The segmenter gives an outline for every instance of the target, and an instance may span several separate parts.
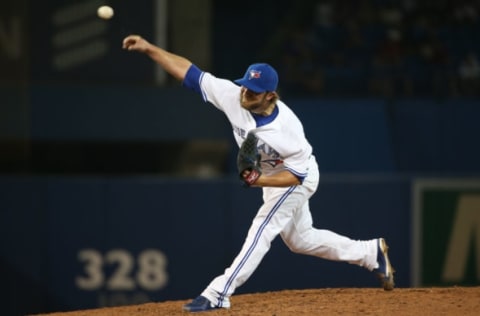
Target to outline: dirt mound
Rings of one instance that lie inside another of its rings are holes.
[[[480,307],[480,287],[450,287],[448,288],[398,288],[390,292],[386,292],[381,289],[365,288],[340,288],[297,290],[290,290],[250,294],[234,295],[231,299],[232,307],[228,310],[222,309],[200,314],[209,316],[220,315],[253,316],[330,315],[479,315]],[[130,316],[189,315],[182,311],[182,305],[189,301],[167,301],[137,305],[45,314],[51,316]]]

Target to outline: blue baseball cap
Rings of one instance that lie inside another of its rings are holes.
[[[264,63],[256,63],[249,66],[243,78],[235,80],[234,82],[244,87],[257,93],[272,92],[277,90],[278,80],[278,76],[276,71],[273,67],[268,64]]]

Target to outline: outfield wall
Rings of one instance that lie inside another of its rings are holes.
[[[197,180],[145,177],[1,177],[0,182],[0,261],[3,277],[1,292],[3,310],[9,315],[89,308],[175,299],[187,299],[197,295],[211,280],[228,266],[239,249],[261,198],[260,190],[242,188],[236,179]],[[452,192],[444,192],[448,185],[441,184],[446,179],[435,179],[433,183],[440,183],[440,191],[432,198],[440,202],[441,208],[427,195],[422,227],[414,223],[413,208],[414,178],[395,176],[340,176],[326,175],[310,204],[315,225],[357,239],[365,239],[381,236],[387,238],[391,248],[391,257],[397,270],[397,287],[413,286],[412,271],[423,272],[421,262],[428,263],[428,273],[423,273],[423,285],[462,284],[478,284],[479,280],[473,252],[464,252],[458,265],[453,265],[454,279],[444,279],[443,266],[450,249],[471,249],[470,237],[477,232],[479,220],[471,210],[480,208],[479,187],[453,187]],[[377,287],[377,281],[373,274],[359,267],[292,254],[278,237],[257,271],[237,293],[303,288],[348,287]],[[414,258],[413,227],[417,228],[415,238],[429,254],[427,262],[422,256]],[[465,228],[454,220],[457,209],[470,216]],[[448,237],[453,231],[462,232],[459,241]],[[462,203],[465,192],[470,201],[466,208]],[[423,214],[421,203],[415,207],[417,214]],[[441,203],[447,193],[448,204]],[[417,191],[417,202],[423,192]]]

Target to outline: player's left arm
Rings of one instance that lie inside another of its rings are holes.
[[[255,187],[287,187],[302,184],[299,178],[291,172],[287,170],[284,170],[272,175],[265,175],[263,174],[250,186]],[[241,175],[245,178],[247,178],[249,174],[248,170]]]

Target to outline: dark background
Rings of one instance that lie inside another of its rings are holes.
[[[145,56],[121,50],[123,36],[133,32],[153,41],[157,37],[158,1],[56,1],[46,3],[37,1],[3,1],[0,5],[0,256],[2,315],[17,315],[194,297],[232,261],[260,202],[260,191],[242,189],[237,180],[235,162],[236,149],[229,125],[222,113],[167,76],[165,81],[156,80],[155,64]],[[452,179],[477,183],[480,173],[480,130],[479,1],[392,1],[382,0],[334,1],[246,1],[233,5],[225,1],[167,0],[165,40],[168,49],[186,56],[205,70],[229,79],[240,78],[251,62],[270,62],[280,73],[279,93],[284,101],[299,115],[319,162],[322,176],[319,191],[310,201],[315,224],[359,240],[385,236],[391,245],[399,287],[422,286],[415,277],[417,255],[412,249],[416,246],[414,185],[419,178],[441,183]],[[352,266],[292,255],[278,239],[257,272],[238,293],[296,288],[348,286],[377,286],[372,274]],[[120,249],[135,261],[127,276],[134,279],[143,270],[136,260],[148,249],[157,249],[167,256],[169,281],[165,287],[147,291],[136,283],[134,290],[111,289],[107,283],[122,262],[108,262],[108,255]],[[101,287],[91,291],[79,288],[73,280],[86,271],[78,256],[83,249],[92,249],[101,254],[104,279]],[[97,6],[110,3],[116,11],[112,21],[100,21],[95,14]],[[478,277],[470,276],[458,284],[478,284]]]

